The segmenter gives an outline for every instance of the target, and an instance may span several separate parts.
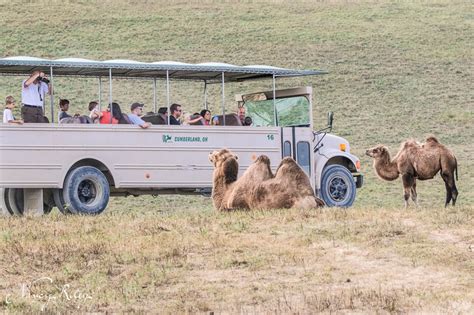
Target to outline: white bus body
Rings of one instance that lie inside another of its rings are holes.
[[[270,158],[273,172],[284,156],[292,156],[305,171],[309,177],[316,194],[323,198],[329,206],[350,206],[354,201],[357,187],[362,186],[362,176],[359,172],[360,164],[359,159],[350,153],[350,145],[345,139],[323,132],[315,132],[312,127],[312,117],[309,117],[306,124],[286,127],[264,126],[191,126],[153,125],[146,130],[132,125],[69,124],[28,124],[20,125],[0,124],[0,180],[2,211],[7,214],[21,214],[31,205],[42,206],[45,213],[55,206],[65,213],[98,214],[105,209],[110,195],[133,195],[175,193],[190,194],[210,194],[212,187],[212,177],[213,167],[207,158],[211,151],[229,147],[239,158],[240,176],[259,155],[265,154]],[[272,93],[278,101],[299,97],[308,100],[309,112],[312,116],[312,89],[308,87],[265,92],[268,96]],[[272,96],[267,103],[275,103]]]

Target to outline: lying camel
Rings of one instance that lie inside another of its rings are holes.
[[[209,157],[215,168],[213,176],[213,192],[212,194],[214,206],[217,210],[250,209],[295,208],[300,208],[307,209],[325,205],[321,199],[315,197],[308,177],[292,158],[287,158],[283,159],[274,175],[270,168],[270,161],[268,157],[264,155],[260,156],[256,160],[245,172],[241,178],[237,179],[238,171],[238,157],[230,151],[226,149],[212,152]]]
[[[379,145],[366,151],[366,154],[375,159],[373,164],[376,174],[382,179],[390,181],[397,179],[401,175],[404,189],[405,209],[408,205],[408,199],[411,197],[415,204],[417,203],[416,179],[423,180],[432,179],[439,171],[445,183],[446,191],[446,197],[445,208],[451,201],[454,207],[458,194],[455,182],[454,172],[457,179],[457,161],[453,153],[448,148],[443,145],[434,137],[428,137],[425,143],[421,144],[411,139],[402,143],[399,151],[395,157],[391,160],[387,147]]]

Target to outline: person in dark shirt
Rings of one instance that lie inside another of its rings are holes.
[[[211,112],[209,110],[205,109],[203,109],[200,113],[200,114],[203,118],[203,125],[209,126],[210,124],[211,126]]]
[[[175,103],[171,105],[170,110],[171,114],[170,119],[170,125],[179,125],[181,124],[179,120],[180,116],[181,118],[182,110],[181,105]]]
[[[69,100],[65,99],[60,99],[59,103],[60,111],[58,118],[60,122],[63,118],[66,118],[71,117],[67,112],[69,108],[69,104],[70,104]]]

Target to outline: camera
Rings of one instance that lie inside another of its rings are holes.
[[[251,126],[253,122],[251,117],[248,116],[244,118],[243,125],[245,126]]]
[[[46,82],[44,83],[49,84],[50,82],[50,80],[44,77],[38,77],[39,81]]]

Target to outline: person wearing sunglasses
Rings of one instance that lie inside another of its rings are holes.
[[[182,111],[182,106],[179,104],[178,104],[175,103],[170,106],[171,117],[170,115],[170,125],[179,125],[181,124],[179,118],[181,117]]]
[[[147,122],[146,122],[139,116],[142,116],[143,108],[144,104],[136,102],[132,104],[131,105],[131,113],[127,115],[129,119],[132,124],[138,125],[143,129],[145,129],[151,126],[151,123]]]

